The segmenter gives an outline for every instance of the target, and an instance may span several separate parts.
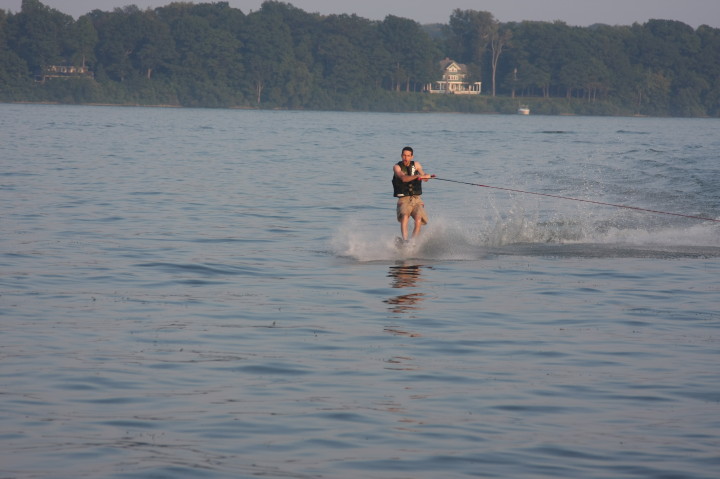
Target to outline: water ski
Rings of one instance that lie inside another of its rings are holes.
[[[414,250],[416,248],[417,244],[414,239],[404,240],[400,237],[396,237],[395,241],[395,245],[397,250],[406,252],[407,253]]]

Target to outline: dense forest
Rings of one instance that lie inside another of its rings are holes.
[[[20,13],[0,11],[0,101],[13,101],[209,107],[387,111],[514,112],[520,103],[529,105],[535,113],[720,117],[720,30],[704,25],[695,29],[679,21],[655,20],[629,26],[596,25],[578,28],[562,22],[498,22],[490,12],[454,9],[447,24],[424,25],[395,15],[376,22],[353,15],[324,15],[309,13],[284,2],[266,1],[259,10],[245,13],[224,2],[202,3],[177,2],[144,11],[132,5],[109,12],[95,10],[77,19],[34,0],[23,0]],[[440,95],[423,92],[427,85],[440,78],[439,61],[447,57],[467,66],[472,81],[482,81],[482,95]]]

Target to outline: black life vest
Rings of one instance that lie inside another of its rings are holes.
[[[404,182],[393,173],[392,183],[393,187],[393,193],[395,197],[412,196],[418,196],[422,194],[422,182],[419,180],[415,180],[408,182]],[[401,160],[398,164],[402,172],[406,175],[412,176],[416,174],[414,163],[412,160],[407,168]]]

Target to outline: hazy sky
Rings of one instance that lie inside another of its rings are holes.
[[[720,29],[720,0],[450,0],[446,1],[398,0],[291,0],[285,1],[307,12],[317,12],[323,14],[354,13],[364,18],[380,20],[389,14],[412,19],[422,23],[447,23],[454,8],[489,11],[501,22],[528,20],[550,21],[561,20],[571,25],[586,26],[595,23],[603,23],[613,25],[630,25],[635,22],[643,23],[652,18],[657,19],[679,20],[695,28],[703,23]],[[133,4],[143,9],[167,5],[173,0],[39,0],[44,4],[76,18],[94,9],[110,11],[117,7]],[[263,0],[229,0],[230,5],[246,13],[259,8]],[[0,8],[19,13],[21,0],[0,0]],[[196,1],[192,3],[211,3],[216,0]]]

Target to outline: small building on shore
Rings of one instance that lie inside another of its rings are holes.
[[[439,63],[441,79],[427,85],[425,91],[438,94],[456,94],[479,95],[481,92],[481,82],[472,82],[466,81],[469,75],[467,66],[456,62],[448,58],[446,58]]]
[[[46,82],[48,79],[59,78],[87,78],[94,79],[94,73],[84,66],[52,65],[45,66],[40,73],[35,76],[35,81],[42,83]]]

